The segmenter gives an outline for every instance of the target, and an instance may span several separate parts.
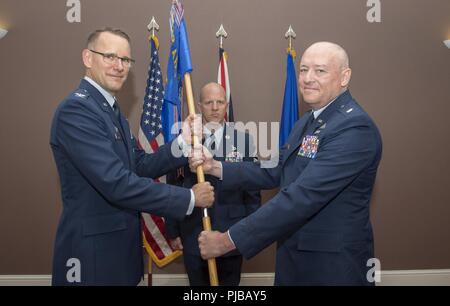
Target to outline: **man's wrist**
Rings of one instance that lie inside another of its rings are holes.
[[[213,162],[211,170],[209,174],[210,174],[222,180],[222,163],[219,161],[213,160]]]
[[[187,216],[191,215],[193,210],[195,206],[195,194],[191,188],[190,191],[191,196],[190,201],[187,212],[186,213]]]
[[[236,247],[232,239],[231,238],[229,231],[222,233],[223,239],[223,245],[227,253],[236,249]]]

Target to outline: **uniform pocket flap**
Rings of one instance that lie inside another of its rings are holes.
[[[109,215],[104,215],[92,216],[87,218],[82,222],[83,234],[85,236],[95,235],[99,234],[112,232],[119,231],[127,229],[127,225],[124,217],[120,214],[111,214]]]
[[[297,250],[311,251],[332,252],[340,252],[342,247],[342,237],[340,234],[326,233],[303,233],[299,235],[297,243]]]

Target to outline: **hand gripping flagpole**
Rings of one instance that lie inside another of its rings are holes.
[[[191,79],[190,73],[185,73],[184,79],[186,90],[187,101],[189,113],[190,115],[195,114],[195,110]],[[218,279],[216,263],[215,258],[210,258],[212,259],[208,259],[208,265],[210,281],[210,286],[218,286]],[[212,230],[210,217],[209,217],[207,208],[203,208],[203,219],[202,217],[203,224],[203,229],[206,231],[210,231]],[[203,168],[201,165],[197,167],[197,178],[199,183],[205,182],[204,171],[203,173]],[[197,136],[193,135],[193,145],[196,146],[201,143]]]
[[[186,91],[188,110],[190,115],[195,115],[195,110],[192,86],[190,73],[186,73],[184,76],[184,80]],[[208,264],[210,283],[211,286],[218,286],[218,279],[216,263],[215,257],[208,260]],[[209,217],[207,208],[203,208],[203,229],[206,231],[210,231],[212,230],[210,217]],[[205,178],[202,165],[197,167],[197,178],[199,183],[205,182]],[[193,143],[194,147],[200,144],[200,141],[196,135],[193,135]]]
[[[191,76],[190,72],[184,72],[184,85],[186,92],[186,97],[189,115],[195,115],[196,113],[194,103],[193,93],[192,88]],[[170,23],[172,32],[172,26],[174,22],[182,24],[184,22],[183,18],[184,10],[181,3],[177,0],[172,0],[171,17]],[[208,264],[210,283],[211,286],[218,286],[218,279],[216,263],[215,257],[208,260]],[[210,217],[208,216],[208,212],[207,208],[203,208],[203,229],[206,231],[210,231],[212,230]],[[197,167],[197,179],[199,183],[205,183],[205,178],[203,168],[201,165]],[[201,144],[199,138],[193,134],[192,137],[192,142],[194,146],[198,146]],[[187,36],[186,38],[186,44],[187,42]]]

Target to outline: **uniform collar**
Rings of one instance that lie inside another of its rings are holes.
[[[85,80],[88,82],[98,90],[106,100],[111,107],[111,109],[116,101],[115,97],[113,96],[102,87],[96,82],[94,80],[87,76],[85,76],[84,79]]]
[[[224,128],[222,124],[219,128],[214,131],[214,134],[216,139],[220,139],[222,137]],[[210,137],[212,133],[212,131],[207,128],[206,125],[204,125],[203,130],[203,132],[206,138]]]
[[[325,106],[315,111],[312,111],[314,116],[314,119],[318,118],[321,113],[329,106],[335,101],[342,95],[348,90],[346,90],[340,94],[333,99]]]

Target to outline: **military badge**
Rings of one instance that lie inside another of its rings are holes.
[[[121,140],[122,138],[118,128],[116,126],[115,128],[115,135],[114,133],[115,140]]]
[[[238,152],[236,147],[234,145],[232,148],[232,152],[231,152],[225,157],[225,161],[228,162],[242,162],[243,160],[243,156]]]
[[[314,159],[317,153],[319,144],[319,140],[317,136],[314,136],[308,135],[304,137],[302,144],[297,155],[309,158]]]
[[[314,133],[314,135],[316,135],[320,133],[324,128],[325,130],[326,124],[325,122],[324,124],[319,127]]]

